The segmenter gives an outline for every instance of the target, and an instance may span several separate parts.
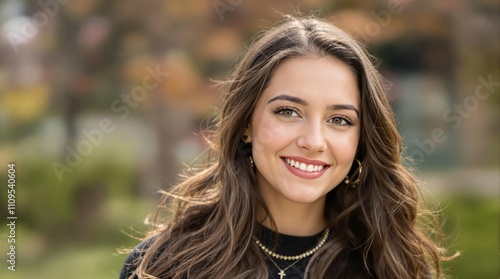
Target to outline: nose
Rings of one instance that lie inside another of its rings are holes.
[[[321,121],[310,121],[305,125],[301,128],[301,132],[299,137],[297,141],[297,145],[301,148],[306,149],[310,153],[316,153],[325,151],[327,148],[326,140]]]

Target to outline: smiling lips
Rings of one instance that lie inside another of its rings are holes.
[[[285,158],[285,160],[290,166],[294,167],[303,171],[311,172],[315,172],[320,171],[324,168],[324,165],[319,165],[300,163],[302,162],[294,161],[293,159]]]
[[[310,161],[304,158],[293,157],[281,157],[282,160],[289,171],[298,176],[302,178],[311,179],[317,178],[321,176],[330,166],[320,161]]]

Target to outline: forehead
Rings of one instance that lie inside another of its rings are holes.
[[[302,98],[324,104],[328,102],[347,102],[359,108],[360,100],[360,96],[356,77],[352,70],[347,64],[336,58],[329,56],[303,56],[288,59],[282,62],[274,71],[267,87],[261,96],[259,101],[266,102],[274,96],[281,94],[285,94],[296,95]]]

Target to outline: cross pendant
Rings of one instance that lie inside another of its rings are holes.
[[[280,276],[280,279],[284,279],[282,278],[286,277],[286,275],[284,271],[285,270],[279,270],[281,271],[277,274]]]

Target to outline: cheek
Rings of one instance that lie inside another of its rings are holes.
[[[332,148],[335,155],[337,161],[351,161],[355,158],[357,150],[359,139],[359,133],[351,133],[353,134],[348,134],[338,135],[331,138],[335,139],[331,141],[330,145]]]
[[[261,151],[265,149],[277,149],[286,142],[290,140],[292,137],[293,132],[285,127],[277,121],[275,121],[268,119],[260,119],[260,121],[254,123],[252,131],[254,153],[256,151]]]
[[[359,133],[355,133],[347,137],[345,145],[346,151],[348,151],[354,154],[355,154],[359,143]]]

